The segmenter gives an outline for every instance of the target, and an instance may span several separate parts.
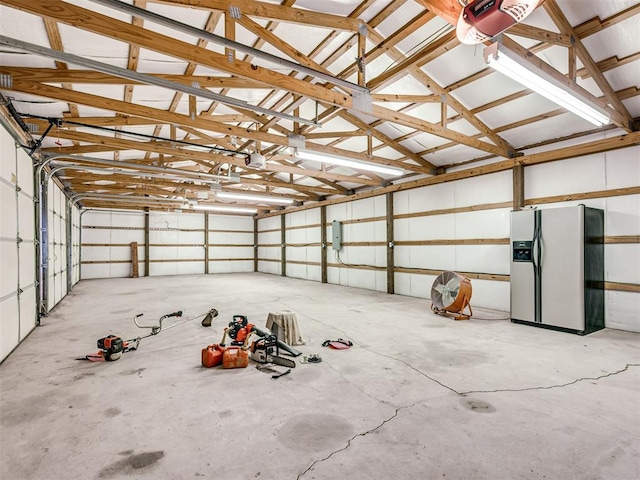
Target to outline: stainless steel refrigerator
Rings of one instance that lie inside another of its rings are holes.
[[[604,328],[604,214],[603,210],[580,206],[513,211],[511,215],[511,243],[512,249],[510,275],[511,290],[511,322],[522,323],[580,334],[585,334]]]

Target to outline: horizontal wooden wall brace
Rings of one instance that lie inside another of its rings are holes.
[[[456,272],[471,279],[476,279],[500,281],[509,281],[510,277],[508,274],[495,274],[487,273],[465,272]],[[442,274],[443,270],[426,269],[416,268],[396,267],[394,271],[397,273],[401,273],[425,275],[432,275],[436,276]]]
[[[590,192],[567,194],[537,198],[525,199],[525,205],[533,205],[571,201],[622,196],[640,194],[640,186],[635,187],[631,187],[603,190]]]
[[[430,216],[453,214],[457,213],[474,212],[495,209],[508,208],[512,208],[512,201],[502,202],[482,204],[470,206],[441,209],[418,212],[394,215],[394,220]]]
[[[612,282],[606,281],[604,286],[605,290],[621,291],[628,292],[640,293],[640,285],[636,284],[617,282]]]
[[[479,238],[477,239],[444,239],[424,240],[402,241],[395,241],[395,246],[420,246],[443,245],[487,245],[510,244],[510,238]]]
[[[123,263],[130,264],[132,260],[94,260],[92,261],[82,261],[81,263],[82,265],[99,264],[121,264]],[[148,261],[151,263],[194,262],[202,263],[204,259],[152,259]],[[209,262],[236,261],[253,261],[253,258],[218,258],[214,259],[210,259]],[[138,264],[139,263],[144,263],[144,260],[139,260]]]
[[[295,226],[287,226],[285,230],[289,231],[290,230],[306,229],[319,228],[321,227],[321,224],[317,223],[319,224],[311,224]]]
[[[319,262],[299,261],[295,261],[287,260],[287,264],[294,264],[301,265],[314,266],[321,267],[321,263]]]
[[[640,235],[622,235],[618,236],[605,236],[605,244],[627,244],[640,243]]]

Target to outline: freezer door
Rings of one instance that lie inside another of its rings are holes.
[[[558,208],[541,210],[541,237],[542,241],[541,264],[542,275],[541,282],[542,323],[555,326],[581,331],[585,330],[584,299],[584,206]]]
[[[510,275],[510,288],[511,318],[517,320],[535,322],[535,290],[534,263],[526,261],[526,257],[517,253],[519,242],[532,242],[534,234],[534,211],[529,209],[524,211],[515,211],[511,213],[511,252]]]

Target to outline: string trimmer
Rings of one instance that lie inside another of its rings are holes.
[[[157,325],[141,325],[138,320],[143,314],[136,315],[133,319],[135,325],[139,328],[152,330],[146,335],[124,341],[121,337],[114,335],[109,335],[97,340],[98,353],[90,354],[76,360],[88,360],[93,362],[112,361],[118,360],[124,353],[137,350],[142,339],[159,334],[163,329],[163,321],[169,318],[182,316],[182,311],[177,311],[161,316]],[[182,322],[175,323],[165,328],[164,331],[168,330],[192,320],[206,315],[212,317],[217,316],[217,310],[213,309],[206,313],[187,319]]]

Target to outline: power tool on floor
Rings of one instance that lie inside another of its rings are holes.
[[[252,342],[250,347],[251,355],[251,359],[259,363],[271,363],[291,368],[295,368],[296,364],[294,360],[280,356],[279,351],[278,343],[276,335],[271,334],[262,337],[257,340]]]
[[[177,311],[162,316],[159,320],[158,325],[140,325],[137,320],[144,314],[139,314],[134,317],[134,322],[137,327],[142,328],[151,329],[151,332],[147,335],[124,341],[121,337],[114,335],[109,335],[97,340],[98,353],[93,354],[89,354],[84,357],[78,358],[76,360],[86,360],[94,362],[111,361],[119,360],[123,353],[137,350],[142,339],[159,334],[162,330],[162,324],[163,320],[173,317],[182,317],[182,311]],[[171,328],[178,325],[178,323],[167,328]]]
[[[268,330],[262,329],[251,323],[250,324],[246,315],[234,315],[233,319],[225,330],[225,335],[220,346],[224,346],[225,338],[227,334],[232,339],[231,344],[233,346],[241,346],[246,349],[248,348],[248,339],[252,333],[262,337],[277,333],[275,331],[269,332]],[[278,348],[285,351],[294,357],[301,355],[301,352],[289,345],[279,340],[275,340]],[[278,328],[275,324],[273,328]]]

